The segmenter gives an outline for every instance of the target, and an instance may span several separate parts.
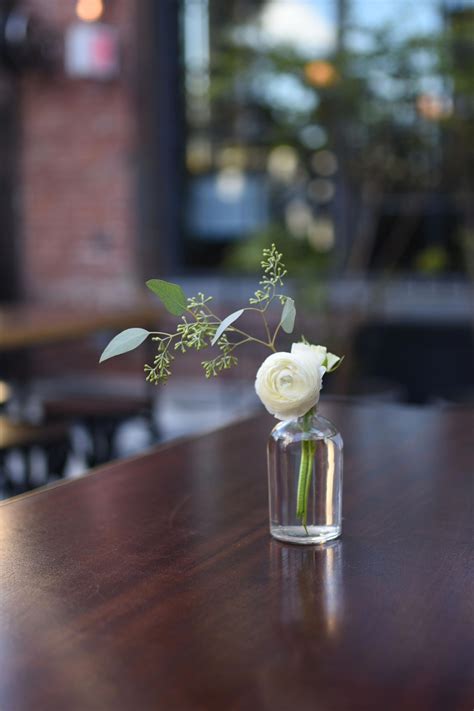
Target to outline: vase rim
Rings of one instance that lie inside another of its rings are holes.
[[[304,416],[283,420],[277,423],[273,428],[271,432],[271,436],[277,436],[286,432],[291,431],[293,436],[298,439],[305,439],[312,434],[317,434],[318,439],[331,438],[341,435],[336,425],[330,420],[318,411],[312,414],[308,430],[308,424]]]

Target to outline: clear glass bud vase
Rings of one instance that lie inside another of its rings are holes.
[[[342,482],[343,464],[343,440],[337,428],[328,420],[317,413],[311,412],[302,417],[281,422],[275,426],[270,435],[268,445],[268,467],[270,532],[273,537],[282,541],[299,544],[323,543],[339,536],[341,531]]]

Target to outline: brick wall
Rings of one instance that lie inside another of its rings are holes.
[[[135,22],[133,0],[112,0],[107,3],[103,21],[116,27],[120,34],[123,60],[120,78],[107,83],[67,78],[61,69],[48,75],[30,71],[24,74],[21,84],[21,126],[20,187],[22,274],[25,298],[46,302],[102,304],[124,302],[132,298],[140,281],[138,270],[136,216],[136,112],[133,85],[135,66],[134,56]],[[73,0],[26,0],[22,7],[33,12],[62,34],[67,26],[76,20]]]

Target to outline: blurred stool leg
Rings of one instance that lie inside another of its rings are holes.
[[[71,446],[69,440],[66,440],[48,445],[45,449],[45,452],[47,461],[48,479],[49,479],[51,475],[61,478],[63,478],[69,453],[71,452]]]

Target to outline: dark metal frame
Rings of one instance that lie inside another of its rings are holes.
[[[149,1],[137,5],[138,19],[138,88],[140,132],[140,150],[138,174],[138,203],[140,243],[140,268],[144,277],[174,273],[181,270],[183,262],[182,222],[183,218],[182,199],[184,183],[184,154],[183,137],[185,129],[182,90],[182,78],[180,28],[180,3],[176,0]]]
[[[18,84],[16,74],[8,64],[2,53],[2,42],[0,38],[0,197],[0,303],[15,300],[19,295],[19,266],[17,217],[15,207],[16,202],[15,187],[17,183],[18,128]],[[2,37],[5,22],[12,5],[10,1],[0,0],[0,37]]]

